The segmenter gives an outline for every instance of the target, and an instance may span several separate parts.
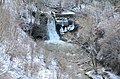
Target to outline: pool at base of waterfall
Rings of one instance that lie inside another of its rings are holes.
[[[50,43],[55,44],[65,44],[65,42],[61,40],[46,40],[45,43],[49,43],[48,44]]]

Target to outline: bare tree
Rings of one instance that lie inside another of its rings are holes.
[[[87,52],[91,59],[94,71],[95,71],[95,74],[97,74],[97,61],[96,57],[98,52],[97,49],[97,41],[99,37],[97,36],[95,31],[94,31],[92,27],[89,31],[89,35],[87,40],[82,46],[83,49]]]
[[[79,8],[80,0],[75,0],[75,4],[77,8],[78,6]]]
[[[4,4],[5,2],[5,0],[0,0],[0,5]]]

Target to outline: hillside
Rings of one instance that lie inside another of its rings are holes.
[[[54,0],[56,1],[50,0],[0,0],[0,79],[120,79],[120,0]]]

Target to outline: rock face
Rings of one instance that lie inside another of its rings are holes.
[[[23,22],[19,24],[23,31],[25,32],[29,35],[33,37],[33,39],[34,39],[37,40],[35,39],[47,40],[48,39],[47,28],[47,24],[48,18],[46,13],[42,13],[38,12],[38,8],[35,6],[38,6],[33,3],[29,4],[25,4],[25,3],[21,5],[20,8],[20,18],[21,18]]]
[[[40,25],[34,24],[35,25],[31,25],[33,26],[32,30],[32,34],[31,35],[35,38],[33,39],[38,39],[39,38],[45,40],[49,39],[48,38],[47,25],[47,23],[48,19],[46,14],[43,13],[41,14],[40,15],[39,21],[40,19]]]
[[[58,33],[60,36],[64,34],[65,33],[76,30],[77,28],[77,27],[74,21],[73,21],[69,18],[64,17],[62,18],[58,18],[60,19],[55,18],[57,19],[56,22],[56,29]]]

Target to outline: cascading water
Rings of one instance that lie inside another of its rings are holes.
[[[60,42],[60,38],[56,31],[55,22],[54,18],[52,17],[53,18],[49,18],[47,24],[48,29],[49,41],[48,42],[52,43],[56,43]]]

